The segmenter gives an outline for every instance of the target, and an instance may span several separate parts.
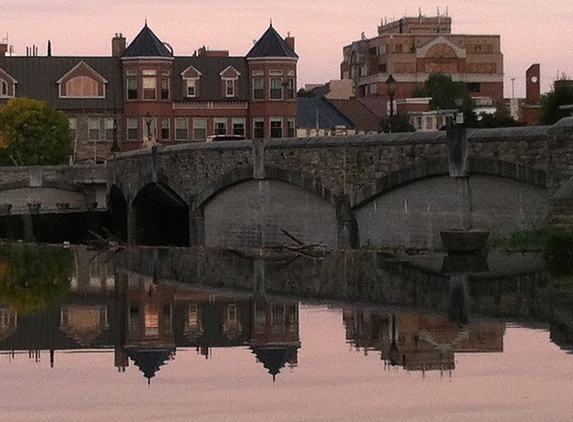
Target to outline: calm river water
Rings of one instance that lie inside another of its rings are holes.
[[[481,260],[462,261],[441,255],[397,256],[352,251],[309,255],[205,250],[148,248],[100,252],[71,247],[0,246],[0,421],[488,421],[572,421],[573,409],[573,300],[567,280],[552,280],[544,271],[542,261],[536,255],[492,254]]]

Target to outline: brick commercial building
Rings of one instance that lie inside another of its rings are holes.
[[[500,49],[500,35],[460,35],[451,33],[451,18],[443,15],[428,17],[421,15],[417,17],[407,17],[391,22],[385,22],[378,27],[378,36],[369,39],[365,37],[343,48],[343,61],[341,65],[341,79],[354,79],[357,97],[376,96],[383,96],[387,94],[386,81],[391,74],[397,83],[395,99],[411,97],[414,89],[422,87],[431,73],[445,73],[450,75],[454,81],[464,81],[474,96],[489,99],[494,103],[503,100],[503,56]]]
[[[297,111],[296,82],[298,57],[294,50],[294,37],[282,38],[271,25],[244,57],[230,57],[228,51],[212,51],[202,47],[189,56],[175,56],[171,47],[156,36],[146,24],[128,46],[125,37],[119,33],[113,37],[111,57],[52,57],[50,46],[46,56],[37,56],[35,47],[28,56],[9,56],[7,44],[0,44],[0,105],[13,97],[21,96],[44,100],[54,107],[65,112],[69,119],[75,143],[75,160],[106,160],[112,149],[131,150],[145,148],[158,142],[165,144],[194,141],[205,141],[209,135],[239,135],[248,138],[277,138],[295,135]]]

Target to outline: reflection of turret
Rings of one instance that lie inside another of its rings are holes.
[[[127,328],[125,348],[129,356],[137,367],[142,371],[148,382],[165,362],[173,357],[175,353],[175,338],[173,330],[173,319],[174,289],[168,286],[158,285],[149,279],[141,278],[129,279],[129,287],[126,292],[127,306]]]
[[[278,345],[272,346],[267,346],[251,347],[252,352],[256,355],[258,361],[262,363],[263,365],[273,377],[273,381],[275,381],[276,376],[286,364],[296,360],[297,352],[299,346],[293,345]]]
[[[144,375],[144,377],[148,379],[148,385],[156,372],[160,370],[160,367],[164,365],[167,360],[171,360],[175,354],[175,348],[145,349],[129,350],[129,356]]]
[[[253,327],[251,331],[251,349],[258,359],[273,377],[273,382],[282,368],[288,363],[292,366],[297,366],[297,352],[300,345],[298,318],[298,304],[291,302],[272,302],[264,300],[255,300],[253,304]]]

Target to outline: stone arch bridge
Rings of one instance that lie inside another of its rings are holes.
[[[502,233],[546,223],[549,219],[556,224],[567,220],[571,188],[566,182],[573,171],[569,139],[573,136],[573,118],[566,118],[552,126],[470,130],[463,136],[455,132],[420,132],[404,134],[384,134],[308,139],[284,139],[184,144],[122,154],[107,163],[109,207],[113,220],[119,222],[117,232],[134,244],[161,245],[199,245],[233,247],[270,247],[298,241],[304,244],[320,244],[332,248],[350,248],[362,246],[402,246],[408,248],[435,248],[440,246],[439,231],[444,229],[479,228]]]
[[[550,126],[472,130],[463,136],[456,132],[419,132],[404,134],[383,134],[307,139],[285,139],[185,144],[124,153],[102,165],[78,166],[0,168],[0,223],[12,227],[15,218],[46,226],[45,214],[104,214],[112,232],[133,244],[150,245],[198,245],[232,247],[274,247],[287,243],[320,244],[330,248],[381,246],[415,248],[436,248],[440,246],[439,232],[444,229],[479,228],[502,233],[545,224],[573,226],[573,116]]]

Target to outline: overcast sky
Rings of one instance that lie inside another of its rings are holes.
[[[167,0],[160,2],[148,0],[125,0],[121,2],[109,0],[4,0],[0,20],[0,39],[7,37],[18,55],[26,54],[26,46],[37,45],[39,56],[46,53],[47,40],[51,39],[53,55],[110,55],[110,42],[115,32],[122,32],[129,41],[135,37],[147,18],[149,26],[164,41],[172,45],[176,55],[188,55],[201,46],[217,49],[225,49],[235,56],[245,55],[254,42],[267,28],[271,19],[276,30],[284,37],[290,32],[296,39],[296,50],[300,57],[298,85],[327,82],[338,78],[343,46],[359,39],[362,32],[368,37],[375,37],[381,18],[396,19],[405,16],[417,16],[420,8],[423,15],[434,16],[439,12],[452,17],[452,32],[466,34],[500,34],[505,61],[505,95],[511,97],[513,77],[515,96],[524,96],[524,73],[531,63],[541,63],[542,91],[548,91],[557,77],[563,74],[573,77],[573,3],[569,0],[454,0],[441,4],[427,0],[410,1],[350,0],[311,1],[305,0],[277,1],[234,0],[225,2],[218,0]]]

